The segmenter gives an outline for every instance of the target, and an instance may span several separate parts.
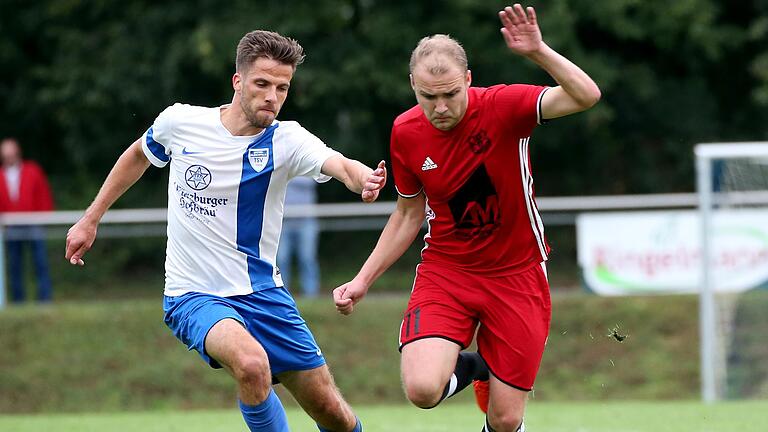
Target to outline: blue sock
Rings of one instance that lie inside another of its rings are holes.
[[[245,421],[251,432],[288,432],[289,430],[285,411],[278,397],[274,391],[270,388],[270,393],[265,401],[258,405],[253,406],[244,404],[242,401],[238,401],[241,412]]]
[[[357,422],[354,428],[351,432],[363,432],[363,430],[361,422],[358,417],[357,419],[356,417]],[[320,432],[334,432],[320,426],[318,424],[318,428]]]

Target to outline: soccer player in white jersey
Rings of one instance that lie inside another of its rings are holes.
[[[250,431],[288,431],[285,412],[272,387],[273,380],[281,382],[323,431],[349,432],[363,430],[360,422],[337,390],[321,352],[283,283],[275,263],[287,181],[296,176],[310,176],[320,183],[336,177],[366,202],[375,201],[387,178],[383,161],[373,170],[326,147],[322,141],[295,122],[276,120],[297,65],[304,60],[303,48],[294,40],[269,31],[253,31],[244,36],[237,47],[236,72],[231,80],[235,92],[231,104],[212,108],[176,104],[163,111],[144,135],[122,154],[84,215],[68,232],[65,258],[75,265],[84,265],[83,256],[95,240],[98,224],[107,209],[152,165],[162,167],[170,163],[168,194],[168,234],[164,307],[166,324],[185,345],[197,351],[212,368],[224,368],[237,382],[240,409]]]

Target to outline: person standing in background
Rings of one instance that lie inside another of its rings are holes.
[[[2,162],[2,175],[0,175],[0,213],[44,211],[52,211],[54,206],[51,192],[47,178],[42,169],[36,162],[22,159],[22,152],[17,139],[8,136],[0,142],[0,158]],[[43,229],[39,226],[10,226],[6,231],[9,275],[11,290],[11,302],[22,302],[25,298],[23,262],[23,248],[28,245],[31,250],[38,286],[38,300],[42,302],[50,302],[52,294],[52,286],[48,268],[46,249]]]
[[[320,276],[317,258],[317,248],[319,232],[318,220],[313,216],[307,217],[285,218],[277,259],[283,282],[289,289],[293,287],[291,283],[292,271],[292,260],[295,255],[297,261],[302,295],[311,298],[318,297]],[[288,183],[285,200],[286,206],[297,205],[312,205],[317,203],[316,181],[307,177],[296,177]]]

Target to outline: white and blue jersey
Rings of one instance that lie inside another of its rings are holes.
[[[175,104],[162,112],[142,138],[143,151],[154,166],[162,167],[170,163],[168,194],[168,237],[165,270],[165,295],[173,297],[192,292],[206,293],[224,297],[247,294],[283,285],[275,260],[282,224],[284,199],[287,182],[295,176],[310,176],[320,183],[331,179],[321,174],[321,167],[328,158],[338,153],[325,145],[321,140],[293,121],[277,121],[256,136],[233,136],[220,121],[220,107],[212,108]]]

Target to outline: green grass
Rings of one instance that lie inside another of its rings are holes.
[[[526,425],[530,431],[553,432],[720,432],[724,431],[763,432],[768,429],[768,418],[764,414],[768,408],[768,401],[731,402],[707,406],[697,402],[671,402],[555,403],[535,401],[529,404]],[[159,411],[111,414],[47,415],[25,416],[0,416],[0,430],[19,432],[53,431],[62,432],[140,431],[147,432],[214,432],[247,431],[236,409],[219,411]],[[366,432],[382,432],[403,431],[416,432],[479,431],[484,418],[473,405],[452,403],[427,411],[404,405],[383,405],[358,407],[356,411],[363,421]],[[300,410],[293,408],[288,410],[289,419],[293,432],[309,432],[317,430],[309,418]]]
[[[14,306],[0,312],[0,413],[58,413],[217,409],[230,407],[234,390],[233,380],[223,371],[213,371],[175,339],[163,323],[160,296],[150,300],[58,302],[47,306]],[[695,296],[674,296],[609,298],[581,295],[553,298],[554,313],[550,337],[536,384],[534,399],[537,403],[569,401],[692,400],[699,394],[699,354]],[[337,315],[328,297],[316,300],[299,299],[299,307],[323,350],[343,395],[354,405],[395,404],[406,402],[400,387],[397,331],[407,300],[406,296],[369,296],[351,318]],[[768,290],[744,297],[752,308],[751,327],[739,328],[739,367],[730,370],[740,392],[729,392],[729,398],[768,398],[768,370],[764,335],[768,325]],[[629,336],[622,344],[608,336],[609,329],[618,324]],[[286,397],[287,406],[295,403]]]

